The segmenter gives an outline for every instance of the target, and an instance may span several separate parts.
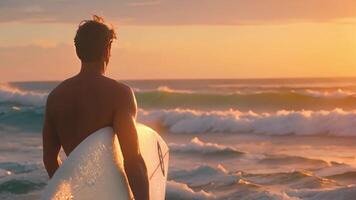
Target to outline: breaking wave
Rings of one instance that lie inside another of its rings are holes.
[[[208,111],[185,109],[174,109],[144,110],[140,109],[138,115],[138,121],[149,125],[162,127],[172,133],[186,133],[191,134],[214,133],[246,133],[272,135],[316,135],[318,134],[336,136],[356,136],[354,129],[356,122],[356,110],[350,111],[345,111],[341,109],[336,109],[329,111],[289,111],[283,110],[267,113],[243,112],[236,110],[214,111]],[[11,127],[21,130],[33,131],[37,131],[41,130],[43,119],[43,107],[20,107],[12,106],[12,107],[0,109],[0,128]],[[212,144],[202,144],[196,139],[185,146],[189,151],[199,153],[226,153],[239,154],[231,148],[226,148]],[[176,151],[180,151],[178,144],[171,144]]]
[[[322,98],[338,98],[355,97],[356,93],[351,91],[347,91],[340,89],[335,90],[337,91],[320,91],[316,90],[306,89],[307,90],[297,91],[295,92],[298,93],[313,97]]]
[[[193,93],[193,91],[187,90],[182,90],[172,89],[167,86],[159,86],[157,89],[157,91],[163,92],[178,93],[184,93],[188,94]]]
[[[171,143],[169,144],[170,150],[171,151],[179,153],[190,153],[201,154],[208,155],[206,154],[213,155],[217,155],[221,156],[228,155],[240,155],[244,153],[239,151],[234,148],[214,143],[205,142],[201,141],[198,137],[194,137],[188,144],[181,144]]]
[[[40,93],[24,91],[21,90],[13,87],[8,84],[0,84],[0,103],[15,103],[23,105],[33,105],[40,106],[44,105],[45,101],[46,101],[47,95],[46,93]]]
[[[170,180],[172,181],[167,181],[166,199],[173,200],[206,200],[215,199],[215,196],[209,193],[202,190],[197,192],[194,191],[184,183],[180,183]]]
[[[191,133],[193,134],[211,132],[209,133],[249,133],[273,135],[310,135],[321,134],[337,136],[356,136],[354,129],[354,124],[356,124],[356,111],[345,111],[341,109],[336,109],[329,111],[289,111],[283,110],[273,113],[267,113],[241,112],[237,110],[219,111],[202,111],[186,109],[171,109],[167,110],[158,110],[148,111],[140,110],[139,115],[139,120],[146,123],[153,124],[157,124],[167,129],[173,133]]]

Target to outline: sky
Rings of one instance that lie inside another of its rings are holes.
[[[62,80],[78,73],[81,64],[76,56],[73,40],[78,25],[82,19],[90,19],[93,13],[102,16],[117,29],[118,37],[114,44],[107,75],[116,79],[170,79],[215,78],[331,77],[356,76],[356,1],[352,0],[181,0],[105,0],[101,1],[85,0],[0,0],[0,82],[15,81],[52,80]]]

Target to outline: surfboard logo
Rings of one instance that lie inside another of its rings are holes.
[[[161,147],[158,141],[157,144],[158,156],[159,158],[160,166],[163,176],[165,176],[165,173],[164,160]]]

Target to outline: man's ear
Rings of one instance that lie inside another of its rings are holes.
[[[111,44],[109,44],[105,51],[103,57],[104,55],[104,60],[107,66],[108,64],[110,59],[111,53]]]

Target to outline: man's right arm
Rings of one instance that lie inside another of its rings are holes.
[[[53,124],[53,121],[51,117],[50,108],[51,100],[50,102],[51,95],[49,95],[47,100],[45,113],[45,117],[42,134],[43,140],[42,138],[43,144],[43,162],[49,176],[51,178],[60,165],[61,161],[58,155],[61,147],[60,141],[57,134]]]
[[[136,116],[137,108],[135,98],[131,89],[127,88],[127,91],[120,97],[114,118],[113,127],[119,139],[121,148],[123,154],[124,160],[124,165],[125,171],[127,175],[130,186],[136,200],[149,200],[149,183],[146,166],[139,149],[138,139],[135,120]]]

